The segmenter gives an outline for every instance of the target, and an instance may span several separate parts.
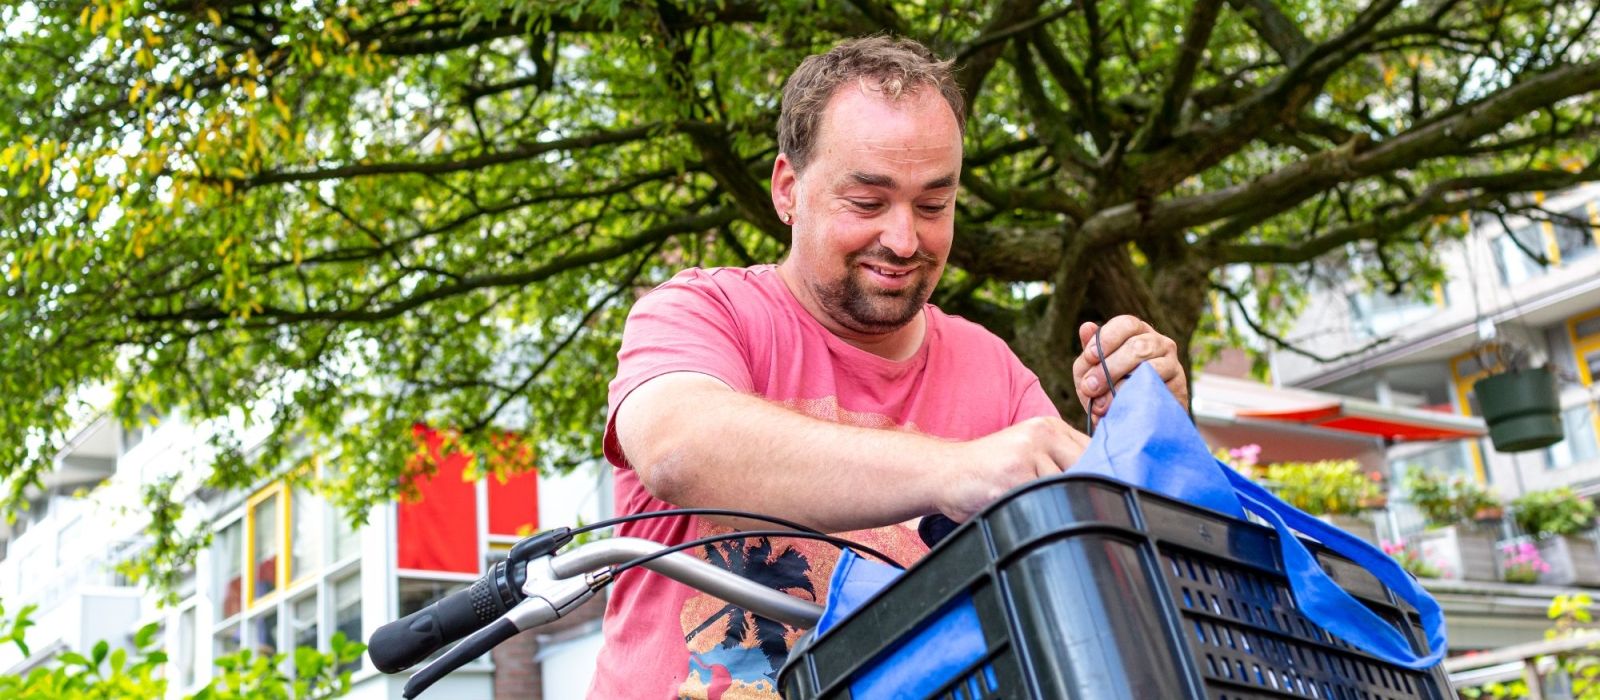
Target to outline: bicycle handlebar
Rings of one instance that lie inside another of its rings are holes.
[[[536,557],[520,569],[516,562],[499,561],[468,589],[454,593],[415,613],[380,627],[370,639],[368,653],[375,666],[385,674],[403,671],[448,644],[469,635],[467,640],[416,673],[407,684],[402,697],[413,698],[445,675],[520,632],[555,620],[587,602],[595,591],[611,582],[609,567],[666,549],[665,545],[645,539],[618,537],[585,544],[561,555]],[[644,567],[760,615],[798,628],[812,628],[820,618],[822,607],[762,585],[680,551],[642,563]]]
[[[684,553],[679,552],[645,563],[644,567],[760,615],[798,628],[808,628],[815,625],[821,614],[820,606],[783,593]],[[617,537],[588,544],[550,559],[550,568],[556,578],[567,578],[617,564],[664,549],[664,545],[650,540],[628,537]]]
[[[504,560],[496,563],[468,588],[449,595],[409,615],[384,625],[374,632],[369,642],[368,654],[375,667],[385,673],[398,673],[416,664],[443,647],[472,633],[495,621],[526,597]]]

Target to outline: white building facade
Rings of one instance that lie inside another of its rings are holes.
[[[0,671],[20,674],[69,650],[84,653],[100,640],[131,648],[133,632],[152,621],[160,626],[170,698],[184,697],[210,682],[216,657],[245,648],[261,653],[288,652],[301,645],[327,650],[335,632],[365,642],[378,627],[470,584],[485,565],[504,555],[520,533],[608,517],[611,506],[609,467],[587,466],[565,476],[462,482],[459,469],[434,478],[453,494],[452,511],[428,510],[430,487],[424,484],[422,502],[389,504],[372,509],[361,527],[304,487],[305,480],[290,473],[261,484],[249,492],[191,494],[188,507],[207,522],[214,536],[181,578],[173,605],[114,571],[143,546],[140,489],[161,477],[180,472],[204,474],[208,463],[199,431],[178,421],[132,431],[102,417],[85,426],[57,459],[59,467],[15,526],[1,532],[0,597],[11,615],[27,604],[38,606],[27,639],[32,654],[26,659],[11,645],[0,650]],[[599,601],[594,613],[554,634],[527,635],[456,672],[429,691],[431,698],[493,699],[578,697],[587,685],[599,639]],[[353,665],[351,699],[399,698],[406,677],[379,674],[365,657]],[[541,662],[562,662],[576,652],[581,663],[560,663],[560,673],[541,673]],[[454,531],[454,539],[418,535]],[[521,531],[490,525],[495,517]],[[199,480],[179,478],[180,489]]]

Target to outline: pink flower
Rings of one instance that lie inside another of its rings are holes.
[[[1247,467],[1254,466],[1257,462],[1262,449],[1260,444],[1250,444],[1230,449],[1228,452],[1229,456],[1238,462],[1243,466]]]

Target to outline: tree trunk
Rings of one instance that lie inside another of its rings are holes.
[[[1129,247],[1118,246],[1090,251],[1066,251],[1052,281],[1052,292],[1032,301],[1019,318],[1011,344],[1023,362],[1039,376],[1041,384],[1067,422],[1083,427],[1086,414],[1076,394],[1071,367],[1082,350],[1077,328],[1085,321],[1101,323],[1123,314],[1134,315],[1151,323],[1158,331],[1178,342],[1178,355],[1191,382],[1190,340],[1203,314],[1209,289],[1207,268],[1180,246],[1161,253],[1163,265],[1136,266]],[[1146,274],[1152,267],[1160,272]]]

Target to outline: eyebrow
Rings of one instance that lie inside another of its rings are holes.
[[[895,189],[896,185],[894,179],[888,175],[869,173],[858,171],[851,171],[850,178],[859,184],[874,187],[880,187],[888,189]],[[947,174],[924,183],[923,190],[943,189],[955,186],[957,177],[953,174]]]

